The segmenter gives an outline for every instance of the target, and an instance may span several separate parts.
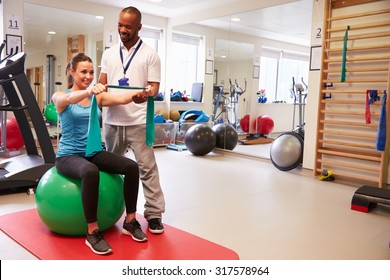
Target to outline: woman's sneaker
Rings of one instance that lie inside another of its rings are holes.
[[[97,229],[92,232],[92,234],[87,233],[87,237],[85,241],[85,244],[96,254],[105,255],[103,254],[108,254],[112,252],[112,248],[110,246],[104,239],[103,234],[98,230],[100,229]]]
[[[155,234],[160,234],[164,232],[164,227],[162,223],[160,218],[153,218],[149,220],[148,219],[149,231]]]
[[[125,219],[125,222],[124,220],[122,231],[123,234],[131,236],[133,240],[137,241],[138,242],[142,242],[147,241],[147,237],[145,233],[142,231],[141,226],[138,221],[134,218],[129,222],[127,224]]]

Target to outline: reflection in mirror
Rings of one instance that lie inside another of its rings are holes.
[[[263,141],[253,141],[256,145],[244,145],[239,143],[232,152],[270,159],[270,141],[284,131],[289,131],[294,108],[294,104],[278,104],[266,105],[258,104],[258,92],[261,86],[253,84],[271,78],[263,75],[272,71],[265,71],[263,65],[255,70],[254,65],[255,56],[263,54],[258,52],[265,47],[282,51],[304,54],[309,53],[310,31],[310,22],[312,14],[312,0],[302,0],[289,3],[227,16],[202,22],[210,26],[229,26],[229,34],[228,39],[215,39],[215,62],[217,73],[215,78],[214,97],[218,94],[219,89],[223,88],[226,97],[231,98],[231,89],[229,79],[234,83],[236,78],[239,86],[243,86],[244,78],[248,80],[247,92],[238,98],[238,117],[240,125],[238,132],[242,133],[243,125],[249,127],[244,129],[253,132],[259,130],[255,127],[258,123],[257,116],[267,115],[272,111],[276,129]],[[227,119],[232,118],[228,111],[233,111],[231,101],[226,101]],[[247,55],[245,64],[240,65],[237,61],[241,55]],[[239,22],[232,22],[232,17],[241,18]],[[253,46],[247,42],[256,43],[256,54]],[[294,74],[288,72],[289,82]],[[256,115],[256,120],[249,120],[248,112],[254,119]],[[303,75],[299,74],[298,80]],[[242,134],[238,137],[242,140]],[[296,17],[291,15],[300,15]],[[261,57],[255,58],[261,60]],[[277,76],[272,78],[276,80]]]
[[[244,115],[249,114],[250,108],[249,104],[251,96],[250,91],[252,87],[252,74],[254,51],[254,45],[248,43],[216,38],[215,43],[215,69],[217,73],[216,83],[214,86],[214,99],[216,100],[218,107],[214,109],[215,122],[227,122],[231,124],[240,132],[240,126],[239,121]]]
[[[66,78],[65,74],[66,66],[71,58],[79,52],[86,53],[93,60],[95,67],[95,79],[99,78],[99,66],[103,49],[103,19],[94,15],[64,10],[28,3],[24,3],[24,52],[27,54],[26,59],[26,74],[35,93],[39,105],[41,109],[49,102],[53,93],[58,90],[64,90],[66,87]]]

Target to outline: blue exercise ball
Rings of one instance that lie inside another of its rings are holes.
[[[214,149],[216,144],[216,134],[210,126],[206,124],[197,124],[192,126],[187,130],[185,135],[184,142],[189,151],[195,155],[200,156],[206,155]]]
[[[51,231],[65,235],[79,236],[87,234],[87,225],[83,209],[81,197],[81,181],[64,176],[57,171],[56,167],[52,167],[41,178],[36,189],[36,205],[39,216],[43,222]],[[116,174],[111,174],[100,171],[99,197],[98,200],[98,222],[99,228],[103,231],[111,227],[119,220],[123,213],[125,208],[123,194],[123,176]]]

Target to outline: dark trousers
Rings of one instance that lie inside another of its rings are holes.
[[[120,174],[124,175],[124,194],[126,213],[131,213],[136,212],[139,184],[139,168],[136,162],[123,156],[120,156],[110,152],[102,151],[91,157],[85,157],[73,155],[60,157],[56,159],[55,164],[58,171],[65,176],[75,179],[81,180],[82,192],[82,202],[87,223],[96,222],[97,220],[97,214],[99,187],[99,171],[115,174]]]

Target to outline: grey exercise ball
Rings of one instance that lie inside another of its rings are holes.
[[[197,156],[202,156],[207,154],[212,151],[215,147],[216,143],[216,134],[208,124],[197,124],[190,127],[186,132],[184,142],[186,146],[190,152]]]
[[[303,154],[303,139],[298,133],[292,132],[288,132],[282,134],[275,139],[272,143],[270,153],[271,160],[274,166],[280,170],[287,171],[296,168],[302,162]]]
[[[215,132],[216,136],[216,145],[215,147],[222,149],[233,150],[236,146],[238,142],[238,134],[236,130],[232,125],[224,123],[225,124],[217,124],[212,127],[212,130]]]

